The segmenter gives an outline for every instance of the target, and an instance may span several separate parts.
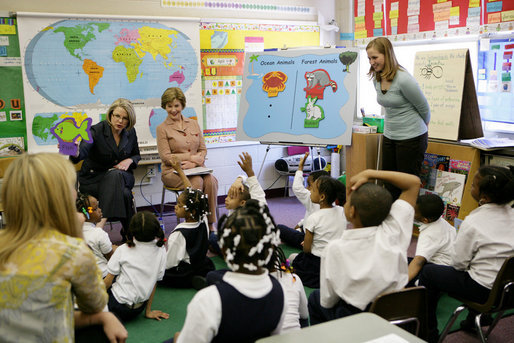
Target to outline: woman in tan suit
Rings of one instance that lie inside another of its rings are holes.
[[[167,111],[168,115],[164,122],[159,125],[156,130],[158,151],[162,162],[162,180],[163,184],[169,187],[176,187],[180,188],[184,187],[180,177],[176,174],[171,166],[170,161],[171,156],[176,156],[181,162],[181,166],[184,170],[200,166],[204,166],[204,163],[207,152],[202,132],[196,120],[184,117],[181,112],[186,107],[186,99],[181,89],[176,87],[166,89],[161,98],[161,107]],[[216,214],[218,183],[217,179],[211,174],[203,174],[205,175],[188,176],[193,188],[198,189],[208,196],[209,208],[210,214],[208,218],[210,230],[214,230],[214,224],[216,221]]]

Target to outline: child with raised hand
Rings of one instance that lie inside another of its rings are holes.
[[[264,191],[258,181],[253,169],[251,154],[244,152],[240,156],[239,154],[240,161],[236,161],[247,176],[246,180],[243,176],[238,176],[230,188],[225,202],[227,210],[233,210],[244,205],[245,201],[250,198],[267,204]]]
[[[306,152],[299,162],[298,170],[295,173],[292,189],[296,197],[305,208],[305,214],[303,219],[298,223],[294,229],[278,223],[277,227],[280,231],[280,237],[283,243],[287,244],[298,249],[302,249],[302,243],[304,239],[304,235],[303,224],[308,217],[313,213],[319,210],[320,208],[319,204],[312,202],[310,196],[313,183],[321,176],[327,176],[331,175],[326,171],[322,170],[311,172],[307,179],[307,187],[304,186],[304,181],[303,172],[304,164],[310,153]],[[342,206],[344,204],[338,204]]]
[[[409,286],[414,286],[418,278],[418,274],[426,263],[430,263],[451,266],[451,257],[456,234],[456,229],[447,222],[442,216],[445,206],[443,201],[438,194],[426,194],[418,197],[415,209],[415,220],[422,223],[420,227],[415,256],[409,263],[408,271],[409,281]]]
[[[227,196],[225,199],[225,206],[229,213],[230,214],[236,209],[245,205],[246,201],[253,199],[263,203],[267,205],[265,194],[255,175],[252,164],[252,158],[250,154],[244,151],[241,156],[239,154],[240,161],[236,161],[247,176],[246,181],[243,176],[238,176],[229,189]],[[218,242],[218,236],[216,232],[211,232],[209,238],[209,243],[212,251],[221,256],[221,251]]]
[[[278,246],[273,257],[268,266],[268,269],[271,275],[279,281],[283,289],[287,305],[287,310],[282,325],[282,332],[299,329],[302,327],[308,326],[308,314],[307,299],[302,282],[298,275],[294,274],[294,270],[290,263],[289,259],[286,259],[283,250]]]
[[[85,242],[89,246],[96,258],[97,264],[102,272],[102,277],[107,276],[107,263],[117,246],[112,244],[108,235],[102,228],[96,226],[102,219],[102,211],[96,198],[90,195],[78,193],[76,204],[77,211],[85,216],[85,221],[83,224],[83,234]]]
[[[500,269],[506,258],[514,254],[514,210],[511,206],[514,196],[514,166],[506,167],[487,165],[481,167],[475,175],[472,183],[471,194],[474,199],[478,201],[479,207],[474,210],[465,218],[460,227],[455,240],[451,266],[445,266],[433,264],[424,266],[419,277],[419,284],[424,286],[428,289],[429,334],[429,341],[438,341],[438,336],[436,311],[439,294],[443,292],[465,299],[479,303],[485,303],[488,298],[493,284]],[[470,312],[467,319],[461,323],[461,327],[466,330],[473,329],[475,313]],[[482,325],[488,325],[484,321],[485,316],[481,316]]]
[[[292,265],[306,287],[319,288],[320,276],[320,260],[324,250],[330,241],[340,238],[346,228],[347,224],[343,207],[333,204],[337,199],[340,204],[345,204],[345,186],[340,182],[328,176],[322,176],[315,181],[311,189],[311,202],[319,204],[320,209],[309,216],[304,223],[305,232],[303,242],[303,251],[296,255],[291,254]]]
[[[145,310],[145,318],[152,318],[157,320],[170,318],[168,314],[157,310],[152,311],[151,308],[156,288],[156,282],[162,279],[165,271],[166,255],[164,244],[166,239],[158,221],[152,213],[144,211],[136,213],[132,218],[129,225],[130,234],[127,242],[117,248],[108,263],[107,267],[108,273],[104,280],[109,296],[108,306],[110,311],[123,321],[133,319]],[[113,280],[117,276],[116,281]]]
[[[166,269],[163,280],[158,283],[170,287],[191,287],[195,276],[205,277],[208,272],[215,269],[213,262],[206,255],[208,248],[209,227],[207,221],[207,216],[209,212],[209,206],[207,196],[203,194],[200,190],[192,189],[191,184],[181,168],[179,160],[173,155],[170,161],[171,165],[179,175],[186,188],[179,196],[175,208],[175,212],[178,218],[184,218],[185,222],[179,223],[170,235],[168,239],[166,265]]]
[[[229,217],[223,215],[218,224],[220,236],[220,244],[225,260],[231,271],[225,273],[221,281],[199,291],[189,303],[185,322],[181,332],[175,334],[175,342],[248,342],[267,336],[280,333],[285,310],[284,294],[278,281],[269,275],[266,266],[273,257],[274,252],[279,243],[279,236],[267,206],[254,200],[248,200],[244,206],[235,210]]]
[[[347,199],[344,209],[347,220],[353,224],[353,229],[344,230],[341,238],[329,243],[321,259],[320,289],[311,293],[308,302],[311,325],[361,312],[367,309],[375,297],[382,293],[402,289],[408,282],[407,265],[407,250],[411,239],[414,215],[414,209],[420,186],[419,177],[410,174],[388,171],[366,170],[351,178],[347,184]],[[393,202],[392,195],[383,187],[369,182],[376,179],[390,183],[402,190],[399,199]]]

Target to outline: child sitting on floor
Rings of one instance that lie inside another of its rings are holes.
[[[207,216],[209,208],[208,199],[200,190],[192,189],[189,180],[181,168],[180,162],[174,155],[170,160],[170,164],[179,175],[186,188],[179,196],[175,207],[175,211],[177,218],[184,218],[185,222],[179,223],[170,235],[168,239],[166,269],[163,279],[159,284],[171,287],[182,287],[187,288],[193,286],[195,276],[205,277],[208,272],[215,269],[213,262],[207,256],[209,229],[207,221]]]
[[[286,259],[284,253],[280,247],[277,247],[274,257],[268,266],[270,274],[278,280],[283,288],[287,305],[287,310],[282,325],[282,332],[299,329],[308,326],[308,314],[307,299],[302,282],[298,275],[294,274],[294,270],[290,263],[289,259]]]
[[[162,279],[165,270],[166,254],[164,246],[165,238],[159,222],[151,212],[138,212],[132,218],[129,225],[129,237],[127,242],[117,248],[108,263],[107,267],[108,273],[104,280],[109,296],[108,307],[120,320],[125,321],[135,318],[146,308],[145,317],[159,320],[169,318],[169,314],[156,310],[152,311],[151,309],[157,281]]]
[[[236,209],[245,205],[246,201],[250,199],[254,199],[267,205],[265,194],[255,175],[252,165],[252,158],[250,154],[244,151],[241,156],[239,154],[240,161],[236,162],[247,175],[246,181],[242,176],[238,176],[231,186],[225,199],[225,206],[229,213],[230,214]],[[221,251],[218,242],[218,236],[215,232],[211,232],[209,238],[209,242],[212,252],[218,255],[221,255]]]
[[[366,310],[374,298],[382,293],[402,289],[408,282],[407,250],[411,239],[415,206],[420,184],[419,178],[413,175],[389,171],[366,170],[351,178],[347,184],[347,201],[345,205],[346,218],[353,224],[353,229],[344,230],[341,239],[334,240],[327,246],[321,262],[321,288],[311,293],[308,302],[311,325],[346,316]],[[384,187],[368,182],[376,178],[392,184],[402,190],[400,197],[393,203],[391,194]]]
[[[342,183],[328,176],[322,176],[316,180],[312,186],[311,191],[311,201],[320,205],[320,210],[310,215],[304,223],[305,232],[303,243],[303,251],[296,255],[292,254],[290,258],[293,267],[305,286],[313,288],[319,288],[320,276],[320,260],[326,246],[332,241],[341,237],[347,225],[343,207],[333,204],[337,199],[339,203],[344,204],[345,200],[345,188]]]
[[[304,237],[303,222],[313,213],[319,210],[320,208],[319,204],[312,202],[310,197],[312,185],[320,176],[329,176],[328,172],[324,170],[314,171],[307,178],[307,187],[304,186],[304,181],[303,172],[304,164],[310,153],[306,152],[299,163],[298,169],[295,173],[292,189],[296,197],[305,208],[305,214],[303,219],[298,223],[294,229],[278,223],[277,227],[280,231],[280,237],[282,242],[298,249],[302,249],[302,244]],[[338,204],[342,206],[344,204]]]
[[[236,209],[229,217],[223,216],[218,223],[218,229],[220,236],[220,245],[227,264],[232,271],[226,272],[220,282],[200,290],[189,303],[184,325],[180,333],[176,333],[174,339],[176,343],[187,342],[252,342],[262,337],[280,333],[286,305],[282,288],[277,280],[269,275],[266,266],[272,258],[280,240],[273,220],[266,205],[250,199],[244,207]]]
[[[96,198],[90,195],[78,193],[76,204],[77,211],[85,215],[85,221],[83,225],[83,234],[85,242],[94,253],[99,268],[102,272],[102,277],[107,276],[107,263],[110,258],[117,247],[116,245],[113,245],[107,233],[100,227],[95,226],[102,220],[102,211]]]
[[[418,197],[415,209],[415,219],[423,223],[419,228],[419,233],[416,250],[415,257],[410,259],[408,270],[409,282],[409,286],[415,286],[420,271],[426,263],[430,263],[451,266],[451,257],[457,230],[441,217],[444,211],[445,206],[443,200],[436,194],[426,194]]]

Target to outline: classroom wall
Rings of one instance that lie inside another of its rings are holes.
[[[12,12],[31,12],[110,15],[120,16],[192,17],[199,18],[203,20],[224,18],[233,21],[240,19],[265,22],[270,20],[283,22],[288,21],[318,21],[317,10],[310,14],[302,14],[282,12],[272,12],[191,9],[181,8],[161,8],[161,0],[141,0],[137,1],[117,0],[92,0],[86,1],[72,0],[68,1],[54,0],[37,1],[29,0],[1,0],[0,5],[0,16],[7,16]],[[266,146],[250,142],[231,145],[226,144],[220,145],[208,146],[208,158],[205,165],[214,169],[214,174],[219,180],[219,190],[218,195],[225,195],[236,176],[243,173],[237,164],[238,155],[245,151],[249,152],[252,156],[255,173],[258,174],[262,164],[262,173],[259,180],[264,189],[284,187],[286,179],[275,171],[274,164],[277,159],[287,155],[286,148],[282,146],[271,146],[266,156]],[[134,191],[137,206],[156,205],[161,203],[162,185],[159,171],[152,178],[144,177],[148,169],[149,165],[142,165],[135,171],[136,183]],[[322,6],[318,8],[320,2],[316,0],[294,0],[287,2],[287,5],[313,7],[320,12],[325,24],[333,18],[341,24],[340,9],[348,10],[342,3],[351,8],[351,1],[322,0]],[[284,1],[278,0],[247,0],[238,2],[284,5]],[[337,43],[339,33],[326,35],[323,31],[321,42]],[[174,199],[168,191],[166,199]],[[158,171],[159,165],[150,165]],[[328,152],[323,152],[328,158]]]

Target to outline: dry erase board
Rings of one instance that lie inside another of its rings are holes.
[[[431,119],[429,125],[429,137],[451,140],[465,139],[481,137],[483,135],[478,105],[468,49],[458,49],[456,50],[444,50],[420,52],[416,54],[414,65],[414,75],[428,101],[431,112]]]
[[[272,51],[246,54],[244,66],[243,87],[237,129],[237,140],[251,140],[271,143],[317,145],[336,144],[349,145],[351,141],[352,124],[355,111],[358,70],[358,49],[331,48],[331,49],[292,50]]]

